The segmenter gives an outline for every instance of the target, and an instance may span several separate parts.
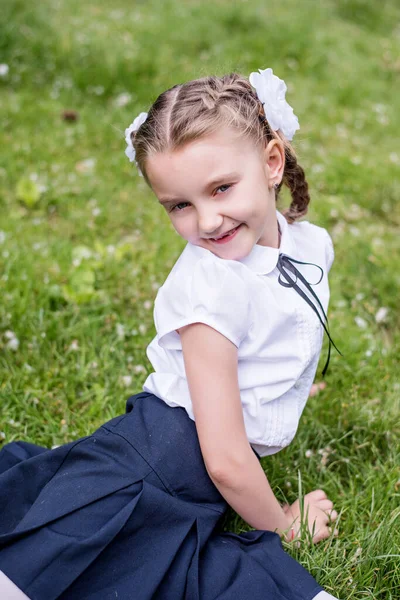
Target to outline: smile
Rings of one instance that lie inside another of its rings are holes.
[[[235,236],[241,226],[241,224],[235,228],[230,230],[221,236],[217,238],[208,238],[215,243],[219,244],[223,244],[228,242],[232,240]]]

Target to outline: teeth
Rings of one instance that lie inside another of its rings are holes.
[[[233,228],[233,229],[229,231],[223,235],[217,238],[212,238],[215,240],[219,240],[224,238],[231,234],[236,228]]]

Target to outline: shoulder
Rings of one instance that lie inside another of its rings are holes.
[[[188,243],[159,291],[174,295],[179,295],[182,299],[182,295],[201,296],[203,292],[212,293],[222,292],[224,289],[228,289],[235,284],[240,288],[242,279],[241,265],[234,261],[221,259],[208,250]]]
[[[197,322],[205,323],[222,333],[238,346],[245,335],[249,316],[249,296],[246,283],[241,276],[240,268],[233,261],[221,259],[207,250],[188,244],[171,271],[165,282],[158,291],[154,308],[154,315],[156,328],[159,335],[159,341],[165,348],[167,344],[176,344],[175,332],[185,325]]]
[[[334,259],[334,251],[332,239],[330,235],[326,229],[320,226],[314,224],[308,221],[299,221],[289,225],[292,235],[295,240],[297,247],[302,249],[311,260],[314,256],[315,262],[325,262],[328,272],[330,269]]]

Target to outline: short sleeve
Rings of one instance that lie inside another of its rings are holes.
[[[328,232],[324,229],[326,241],[325,253],[326,251],[326,261],[328,273],[331,268],[332,264],[334,260],[334,250],[333,243],[331,237]]]
[[[196,262],[191,276],[182,277],[179,272],[167,280],[165,284],[160,288],[155,301],[154,316],[155,324],[158,336],[158,343],[161,347],[171,349],[181,349],[180,335],[175,330],[192,323],[203,323],[218,331],[238,347],[247,334],[249,327],[249,300],[245,283],[237,272],[223,259],[217,260],[213,257],[206,257]]]

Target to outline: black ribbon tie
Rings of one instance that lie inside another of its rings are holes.
[[[327,371],[330,360],[331,350],[332,345],[341,356],[343,356],[332,339],[328,327],[328,319],[323,307],[318,297],[310,285],[317,285],[321,282],[324,273],[322,268],[317,264],[299,261],[292,258],[282,253],[278,257],[277,267],[280,272],[278,282],[283,286],[289,288],[293,288],[307,303],[314,311],[323,327],[325,332],[328,336],[329,342],[328,354],[326,363],[322,372],[323,377]],[[320,270],[321,275],[318,281],[314,284],[310,284],[300,271],[296,267],[293,263],[314,266]],[[315,304],[310,297],[302,290],[298,284],[298,280],[302,283],[315,301]],[[294,275],[293,279],[290,274]]]

